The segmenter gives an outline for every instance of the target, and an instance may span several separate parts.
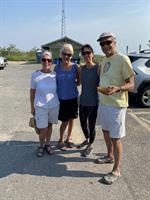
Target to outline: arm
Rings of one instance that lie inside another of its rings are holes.
[[[101,71],[101,65],[98,65],[97,72],[99,77],[100,77]]]
[[[81,83],[81,68],[78,64],[77,66],[77,78],[76,83],[78,87]]]
[[[131,77],[125,80],[125,84],[118,87],[119,86],[114,86],[110,87],[110,90],[108,91],[108,95],[118,92],[127,91],[132,90],[134,87],[134,76],[131,76]]]
[[[100,92],[105,95],[111,95],[111,94],[120,92],[132,90],[134,87],[134,76],[131,76],[131,77],[125,80],[125,84],[121,86],[112,86],[104,88],[99,88],[98,86],[98,92]]]
[[[121,86],[120,86],[119,90],[122,91],[128,91],[133,89],[134,87],[134,76],[129,77],[131,78],[126,79],[125,84]]]
[[[34,103],[35,95],[35,89],[30,89],[30,100],[31,110],[31,114],[34,115],[35,115]]]

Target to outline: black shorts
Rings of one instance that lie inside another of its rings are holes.
[[[58,119],[63,122],[66,122],[70,120],[70,119],[74,119],[78,117],[78,102],[77,98],[72,98],[74,99],[64,100],[59,99],[60,103],[60,106]]]

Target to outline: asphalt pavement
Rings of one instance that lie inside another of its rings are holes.
[[[51,156],[46,154],[41,158],[37,158],[35,154],[38,143],[38,137],[34,130],[28,126],[30,115],[29,92],[30,78],[33,71],[40,68],[40,64],[17,63],[11,62],[4,70],[0,70],[0,200],[77,200],[127,200],[150,200],[150,159],[149,155],[150,149],[150,109],[128,108],[126,124],[126,136],[123,140],[122,177],[117,182],[112,185],[105,185],[100,182],[101,177],[112,170],[112,164],[102,164],[97,165],[93,161],[101,155],[105,155],[106,151],[105,145],[100,127],[96,126],[97,134],[92,154],[89,158],[80,157],[81,151],[75,147],[65,152],[58,150],[56,146],[59,136],[59,124],[53,126],[52,143],[55,154]],[[73,131],[73,139],[76,145],[84,140],[78,119],[77,118]]]

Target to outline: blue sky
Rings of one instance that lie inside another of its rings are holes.
[[[117,45],[119,50],[125,53],[127,44],[129,47],[129,52],[134,51],[138,51],[139,44],[141,44],[143,49],[148,48],[147,44],[150,39],[150,0],[65,0],[65,14],[66,18],[65,22],[66,26],[66,36],[67,36],[83,44],[88,43],[92,45],[96,53],[100,53],[100,49],[96,40],[101,33],[107,31],[111,31],[115,33],[117,40]],[[20,49],[25,50],[29,50],[35,47],[39,48],[41,45],[61,38],[61,28],[62,6],[62,0],[0,0],[0,11],[1,15],[0,20],[0,47],[8,47],[9,44],[15,44]]]

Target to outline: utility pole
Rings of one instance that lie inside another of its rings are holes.
[[[65,0],[62,0],[62,15],[61,28],[61,37],[63,38],[65,35],[65,30],[66,32],[65,27]]]

